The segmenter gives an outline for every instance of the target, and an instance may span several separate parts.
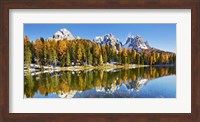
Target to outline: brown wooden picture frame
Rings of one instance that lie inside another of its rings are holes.
[[[172,122],[200,122],[200,0],[83,0],[21,0],[1,0],[0,3],[0,122],[9,121],[35,121],[33,122],[40,121],[42,122],[47,121],[104,121],[118,121],[125,122],[123,121],[155,122]],[[43,114],[37,113],[38,114],[22,113],[19,114],[15,113],[9,113],[9,9],[191,9],[192,21],[191,25],[192,35],[192,45],[191,52],[192,57],[191,61],[192,65],[191,74],[192,74],[191,83],[192,88],[191,95],[191,113],[187,114],[188,113],[154,113],[144,114],[146,113],[138,114],[125,113],[113,114],[115,113],[109,114],[103,113],[99,114],[95,113],[89,113],[85,114],[79,113],[74,114],[70,113],[65,114],[53,113],[49,114],[47,113]]]

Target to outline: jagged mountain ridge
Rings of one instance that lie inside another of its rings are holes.
[[[112,34],[104,34],[106,35],[94,37],[93,42],[97,44],[103,45],[108,44],[111,46],[116,46],[116,48],[117,50],[120,45],[123,48],[127,47],[125,48],[129,49],[127,48],[138,50],[151,48],[150,47],[149,45],[148,42],[144,42],[141,37],[142,36],[138,35],[134,38],[134,36],[133,35],[129,35],[126,40],[124,45],[122,45],[121,41]],[[65,39],[69,40],[78,39],[82,39],[78,36],[74,37],[70,31],[65,28],[62,28],[53,35],[53,39],[57,40],[55,41],[65,40]]]
[[[112,34],[104,34],[106,35],[94,37],[93,42],[97,44],[103,45],[108,44],[111,46],[116,46],[116,48],[117,50],[120,45],[123,49],[125,46],[128,50],[128,48],[138,50],[151,48],[150,47],[149,45],[148,42],[144,42],[141,37],[142,36],[138,35],[134,38],[134,36],[133,35],[129,35],[126,40],[124,45],[122,45],[121,41]],[[70,31],[65,28],[62,28],[53,35],[53,39],[57,40],[55,41],[65,40],[65,39],[69,40],[78,39],[82,39],[78,36],[74,37]]]
[[[142,37],[140,35],[136,35],[134,38],[134,35],[130,34],[128,35],[127,39],[126,39],[124,44],[122,44],[122,42],[112,34],[106,34],[102,36],[97,36],[93,38],[92,42],[98,44],[102,45],[109,44],[111,46],[115,46],[118,51],[119,46],[120,46],[127,49],[129,48],[133,50],[137,50],[138,52],[145,51],[157,51],[155,52],[160,51],[158,52],[163,51],[155,48],[154,48],[149,45],[148,41],[143,41]],[[47,38],[50,39],[55,39],[56,41],[65,40],[83,39],[77,35],[75,38],[70,31],[65,28],[62,28],[53,35],[53,38]],[[172,52],[167,52],[170,53]]]

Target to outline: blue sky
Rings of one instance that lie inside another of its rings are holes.
[[[136,36],[137,34],[141,35],[144,41],[148,41],[150,46],[153,47],[167,51],[176,52],[176,24],[24,24],[24,36],[27,35],[31,41],[35,41],[38,38],[42,37],[45,39],[49,37],[52,37],[54,33],[62,28],[66,28],[67,29],[72,33],[74,37],[79,36],[82,38],[93,40],[92,39],[97,36],[101,36],[106,34],[111,33],[117,38],[119,38],[123,45],[127,37],[130,33]]]

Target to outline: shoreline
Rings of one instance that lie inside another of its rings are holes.
[[[146,65],[130,64],[119,65],[109,64],[104,64],[102,65],[94,66],[90,65],[80,66],[75,66],[63,67],[59,67],[51,68],[53,67],[48,67],[42,70],[40,69],[33,68],[28,70],[27,69],[25,70],[24,68],[24,72],[46,72],[50,71],[48,72],[55,71],[82,71],[97,70],[103,70],[103,71],[107,70],[122,69],[131,69],[143,67],[149,67],[154,66],[152,67],[157,67],[162,66],[160,67],[167,66],[177,66],[175,65]]]
[[[151,65],[139,65],[133,64],[119,65],[113,65],[103,64],[105,65],[93,66],[76,66],[64,67],[60,67],[60,70],[63,71],[76,71],[91,70],[105,70],[120,69],[129,69],[143,67],[147,67]]]
[[[106,64],[102,64],[104,65],[93,66],[89,65],[83,66],[75,66],[63,67],[47,68],[43,70],[39,69],[31,69],[27,70],[27,69],[25,70],[24,68],[24,72],[38,72],[53,71],[77,71],[92,70],[105,70],[120,69],[129,69],[143,67],[148,67],[152,65],[144,65],[130,64],[120,65]]]

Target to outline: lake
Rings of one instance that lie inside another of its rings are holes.
[[[47,73],[43,73],[39,74],[35,73],[35,75],[31,74],[26,74],[24,77],[24,98],[176,98],[176,66],[155,66],[153,67],[146,67],[131,69],[119,69],[103,70],[81,71],[60,71]]]

